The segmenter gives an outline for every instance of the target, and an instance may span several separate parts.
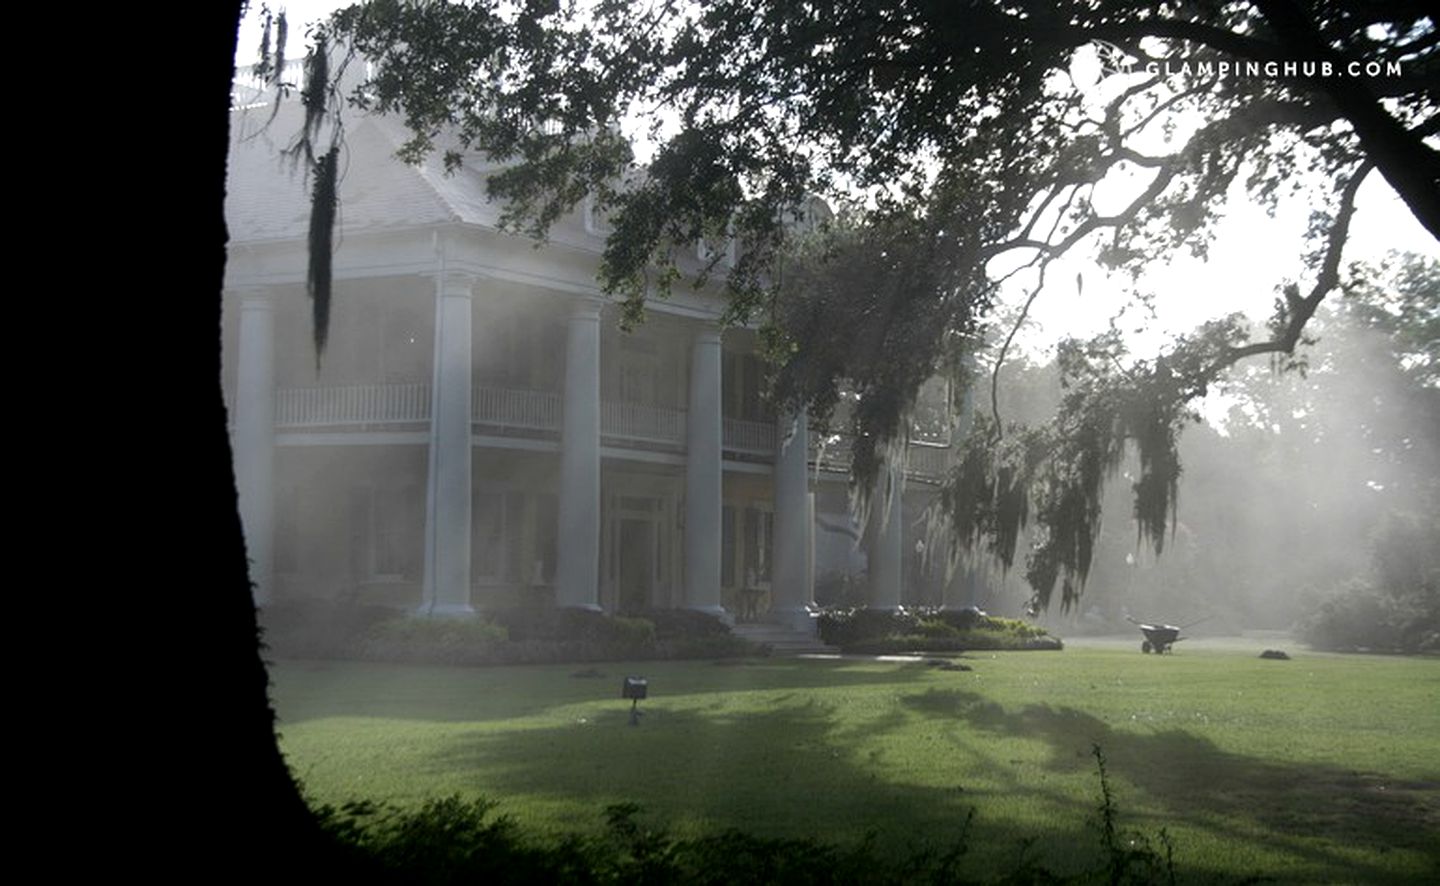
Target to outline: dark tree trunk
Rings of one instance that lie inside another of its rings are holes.
[[[164,825],[156,828],[155,861],[174,862],[199,874],[222,873],[241,877],[325,871],[332,876],[342,860],[304,803],[278,747],[248,573],[220,381],[221,303],[227,236],[223,213],[233,59],[240,2],[201,4],[186,10],[178,81],[179,107],[191,109],[174,115],[191,157],[173,174],[193,179],[171,184],[171,249],[156,258],[168,334],[163,339],[168,382],[176,403],[167,426],[167,452],[175,452],[175,519],[163,534],[164,550],[157,558],[159,608],[165,609],[167,640],[177,659],[138,690],[158,694],[161,711],[178,714],[174,723],[158,723],[147,732],[158,746],[161,767],[173,769],[174,791]]]

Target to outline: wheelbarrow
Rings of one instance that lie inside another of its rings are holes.
[[[1139,622],[1127,615],[1127,620],[1139,627],[1145,638],[1141,646],[1142,652],[1148,654],[1152,652],[1159,654],[1163,654],[1171,650],[1173,644],[1184,638],[1180,636],[1180,631],[1206,620],[1210,617],[1182,626],[1178,626],[1166,624],[1147,624]]]

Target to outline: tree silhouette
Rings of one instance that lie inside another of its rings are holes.
[[[187,73],[174,87],[174,100],[193,110],[184,136],[193,147],[179,167],[187,185],[169,190],[164,206],[175,241],[165,264],[161,297],[165,365],[183,411],[170,407],[168,426],[176,455],[166,456],[166,501],[176,518],[150,539],[158,602],[168,616],[147,636],[166,660],[128,686],[130,717],[120,721],[120,732],[142,737],[123,746],[137,750],[136,757],[114,761],[119,767],[138,767],[139,758],[153,761],[133,802],[152,803],[142,815],[125,810],[121,828],[135,831],[125,852],[134,854],[137,870],[173,867],[192,875],[222,872],[235,877],[334,874],[350,871],[348,858],[320,831],[279,751],[249,577],[220,380],[220,315],[227,235],[224,220],[225,173],[236,32],[244,4],[235,0],[186,12],[191,34],[173,60]],[[169,722],[153,709],[145,709],[144,722],[133,722],[139,698],[149,696],[176,714]]]

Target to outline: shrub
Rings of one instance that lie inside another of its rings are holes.
[[[1415,653],[1440,653],[1440,607],[1425,604],[1424,599],[1400,598],[1379,592],[1366,582],[1352,581],[1323,600],[1311,615],[1297,626],[1297,633],[1308,644],[1316,648],[1335,651],[1373,651]]]
[[[846,848],[814,838],[788,839],[756,837],[735,829],[685,840],[640,822],[641,807],[629,802],[605,808],[607,831],[600,836],[541,837],[523,832],[510,818],[493,815],[494,803],[453,797],[425,802],[417,811],[363,801],[322,807],[315,812],[322,829],[357,856],[356,870],[398,883],[752,883],[1069,883],[1148,884],[1177,882],[1173,845],[1163,829],[1157,838],[1163,854],[1144,834],[1123,830],[1099,746],[1094,748],[1102,796],[1093,821],[1099,852],[1088,868],[1067,875],[1049,870],[1028,854],[1034,839],[1025,841],[1018,864],[998,877],[979,877],[966,870],[968,834],[975,815],[974,808],[958,825],[955,842],[944,851],[912,848],[898,855],[868,840]]]
[[[1433,515],[1399,513],[1389,515],[1372,540],[1372,561],[1368,580],[1352,580],[1319,602],[1312,613],[1296,627],[1300,636],[1314,647],[1340,651],[1366,650],[1411,653],[1440,653],[1440,543],[1440,519]]]
[[[686,610],[650,610],[624,617],[589,610],[526,606],[498,610],[480,617],[426,618],[383,607],[322,600],[298,600],[267,607],[262,613],[266,643],[273,654],[304,658],[336,658],[458,665],[521,664],[609,661],[631,659],[724,658],[765,654],[764,648],[733,635],[725,623],[711,614]]]
[[[825,642],[849,652],[864,654],[894,654],[918,651],[935,651],[1060,649],[1064,646],[1059,639],[1049,636],[1044,629],[1021,620],[984,615],[975,610],[946,610],[916,609],[897,612],[865,609],[830,610],[822,614],[819,621],[820,636]]]
[[[660,640],[689,639],[694,638],[731,636],[731,629],[718,617],[709,613],[686,609],[656,609],[652,608],[621,614],[644,619],[653,624],[656,638]]]
[[[300,658],[330,658],[343,656],[356,640],[378,625],[405,616],[396,610],[383,606],[345,602],[319,598],[296,598],[269,603],[258,610],[258,617],[263,631],[262,638],[271,653]]]
[[[919,619],[907,611],[887,611],[856,607],[858,608],[828,610],[822,613],[818,620],[818,629],[821,639],[827,644],[847,648],[857,643],[889,636],[914,634],[918,630]]]
[[[359,657],[376,660],[453,664],[478,664],[493,661],[499,648],[508,641],[508,630],[479,617],[433,618],[407,616],[379,623],[372,627],[352,645]]]
[[[937,639],[948,639],[958,637],[962,631],[940,618],[920,618],[917,623],[915,631],[919,636]]]
[[[612,645],[641,648],[654,642],[654,625],[646,620],[613,616],[599,611],[575,608],[545,608],[525,607],[494,610],[490,616],[495,622],[507,628],[512,639],[518,641],[540,641]]]

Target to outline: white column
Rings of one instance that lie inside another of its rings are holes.
[[[777,425],[777,443],[773,477],[775,509],[774,556],[773,560],[771,620],[805,631],[814,631],[813,596],[809,567],[812,523],[807,473],[808,423],[806,413],[802,410],[788,420],[782,416]]]
[[[236,397],[235,402],[234,458],[240,513],[243,525],[255,602],[262,605],[270,601],[272,590],[274,523],[274,421],[275,399],[274,364],[274,316],[271,298],[263,291],[248,291],[241,295]]]
[[[871,520],[875,522],[874,542],[870,562],[870,608],[893,611],[900,607],[903,560],[903,502],[904,476],[903,455],[892,464],[889,459],[881,466],[871,507]],[[887,484],[890,489],[888,503],[886,499]]]
[[[721,341],[719,328],[707,325],[696,336],[693,344],[687,417],[687,449],[685,527],[685,605],[689,608],[712,613],[729,619],[720,603],[722,487]]]
[[[470,584],[472,513],[472,291],[475,280],[467,275],[446,274],[438,284],[434,359],[435,363],[430,457],[431,483],[426,531],[428,547],[425,610],[432,615],[461,615],[471,613]]]
[[[586,299],[576,306],[568,321],[563,417],[556,601],[561,606],[599,610],[600,492],[600,300]]]

